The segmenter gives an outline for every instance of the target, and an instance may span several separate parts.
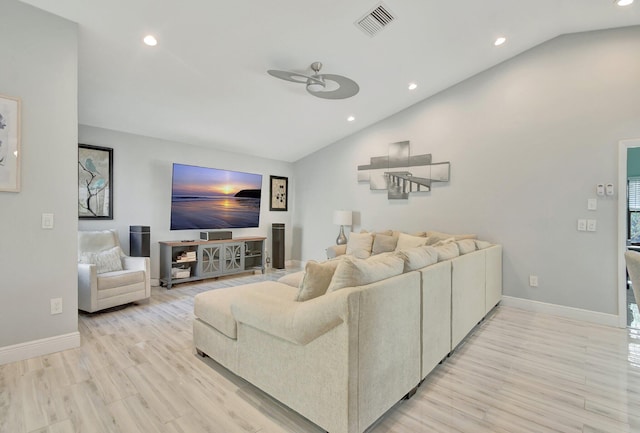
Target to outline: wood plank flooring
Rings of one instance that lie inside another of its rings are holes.
[[[178,285],[170,290],[154,286],[151,302],[78,317],[82,343],[80,348],[0,366],[0,433],[233,433],[237,432],[270,433],[318,433],[322,430],[209,359],[195,355],[192,343],[193,295],[206,290],[279,277],[281,271],[269,274],[208,281],[200,284]],[[473,433],[556,432],[613,433],[640,432],[640,330],[620,330],[499,306],[473,332],[453,354],[430,374],[410,400],[399,402],[366,433],[466,432]]]

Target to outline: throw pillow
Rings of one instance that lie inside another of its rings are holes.
[[[433,246],[435,247],[448,244],[449,243],[455,242],[455,238],[453,237],[447,239],[441,240],[432,245]]]
[[[376,234],[374,238],[372,250],[372,255],[374,255],[386,252],[390,252],[395,250],[398,239],[390,235],[380,234]]]
[[[373,235],[370,233],[356,233],[352,232],[349,237],[347,243],[346,254],[354,257],[363,259],[369,257],[371,253],[373,241]]]
[[[395,250],[396,251],[417,247],[425,245],[427,238],[409,235],[405,233],[399,233],[398,241]]]
[[[476,251],[476,244],[475,240],[471,239],[464,239],[462,240],[456,241],[457,244],[461,255]]]
[[[404,272],[420,269],[435,263],[438,261],[438,252],[434,247],[426,246],[404,249],[395,253],[404,261]]]
[[[438,253],[438,261],[442,261],[451,259],[456,257],[460,255],[458,246],[455,242],[451,242],[434,248]]]
[[[442,240],[445,240],[452,237],[456,240],[471,239],[476,239],[478,235],[472,234],[449,234],[436,231],[426,231],[427,241],[426,245],[432,245]]]
[[[334,260],[321,263],[310,261],[305,265],[305,271],[296,300],[300,302],[309,300],[325,294],[332,280],[332,278],[337,267],[341,260]]]
[[[392,254],[382,254],[378,256],[374,256],[367,260],[350,257],[340,262],[337,267],[327,291],[329,293],[347,287],[355,287],[364,285],[402,274],[404,267],[404,261],[398,257]]]
[[[96,272],[99,274],[115,271],[119,271],[123,270],[121,258],[121,251],[119,246],[96,253],[94,257],[96,268]]]

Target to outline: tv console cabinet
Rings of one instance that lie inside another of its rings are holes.
[[[160,284],[170,289],[173,284],[195,281],[222,276],[257,270],[265,271],[264,254],[264,247],[265,237],[246,237],[220,240],[168,241],[160,241]]]

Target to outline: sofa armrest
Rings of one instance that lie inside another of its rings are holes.
[[[346,244],[342,244],[344,245],[335,245],[329,246],[326,250],[327,259],[330,259],[346,254],[346,248],[347,248]]]
[[[305,302],[285,301],[252,293],[248,293],[243,297],[234,301],[231,305],[232,314],[237,321],[296,344],[305,345],[344,322],[347,314],[347,300],[346,293],[336,296],[326,295]]]

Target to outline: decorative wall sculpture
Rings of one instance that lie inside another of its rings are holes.
[[[450,177],[450,162],[433,163],[431,154],[410,156],[410,141],[390,143],[388,155],[371,157],[369,165],[358,165],[358,182],[368,182],[371,190],[388,190],[388,199],[407,199],[410,192],[430,191],[433,182],[448,182]]]

